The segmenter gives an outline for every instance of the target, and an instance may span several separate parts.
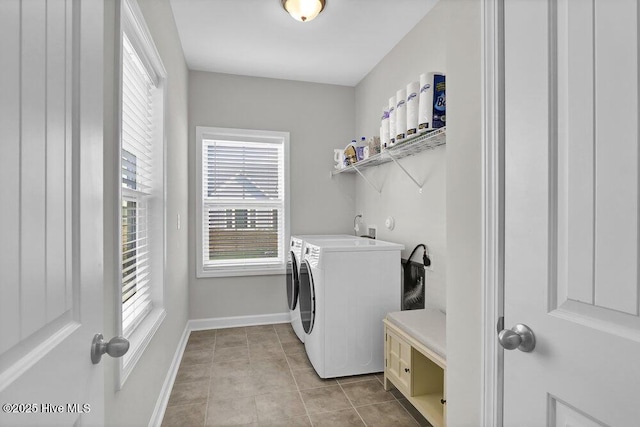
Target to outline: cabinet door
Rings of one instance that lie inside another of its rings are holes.
[[[392,331],[387,329],[386,333],[387,363],[387,374],[397,388],[407,396],[410,396],[411,384],[411,346]]]

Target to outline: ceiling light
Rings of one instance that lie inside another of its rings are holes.
[[[325,8],[325,0],[281,0],[283,8],[295,19],[302,22],[311,21]]]

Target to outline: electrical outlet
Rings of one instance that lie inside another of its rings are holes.
[[[369,226],[367,235],[375,239],[377,238],[377,227],[375,226]]]
[[[432,257],[429,257],[430,263],[429,265],[424,267],[425,269],[425,271],[433,272],[434,271],[433,268],[434,264],[433,259]]]

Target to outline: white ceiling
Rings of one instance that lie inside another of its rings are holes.
[[[325,9],[315,20],[305,23],[297,22],[285,12],[279,0],[171,0],[172,6],[188,67],[193,70],[354,86],[422,19],[438,0],[328,0]]]

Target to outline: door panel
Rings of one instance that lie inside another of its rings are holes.
[[[45,257],[45,206],[46,170],[45,166],[46,78],[46,2],[23,2],[21,12],[22,52],[29,52],[21,57],[21,79],[17,83],[21,89],[21,98],[16,107],[21,108],[21,127],[20,192],[15,197],[21,201],[21,216],[19,226],[21,236],[15,247],[20,249],[20,278],[20,292],[22,296],[20,300],[20,314],[21,337],[23,339],[44,326],[46,322],[46,297],[44,264],[38,261]]]
[[[559,427],[570,427],[574,426],[587,427],[603,427],[603,424],[591,418],[587,415],[567,404],[552,397],[550,397],[550,424]]]
[[[638,312],[638,61],[638,5],[636,0],[618,0],[606,2],[599,0],[595,2],[594,28],[595,108],[594,118],[596,131],[595,216],[595,305],[637,316]]]
[[[78,320],[79,313],[73,306],[72,270],[71,266],[72,230],[68,226],[72,220],[71,197],[71,173],[67,170],[71,147],[71,105],[66,103],[71,87],[67,82],[67,76],[72,74],[71,65],[65,58],[65,51],[71,52],[71,45],[64,25],[70,10],[65,0],[26,2],[21,5],[18,25],[12,25],[11,31],[23,35],[17,45],[21,54],[16,59],[22,73],[12,73],[12,85],[19,89],[13,105],[3,105],[6,111],[15,110],[9,117],[19,119],[20,131],[12,142],[17,155],[9,158],[16,163],[12,172],[18,175],[12,186],[3,188],[3,201],[12,201],[11,223],[3,222],[11,231],[2,239],[4,248],[11,248],[10,263],[3,267],[2,274],[7,273],[8,301],[12,308],[10,321],[2,324],[3,338],[5,333],[14,339],[2,340],[2,358],[15,361],[22,359],[40,343],[50,338],[61,329]]]
[[[47,38],[46,123],[46,187],[44,192],[46,196],[46,268],[46,290],[47,316],[46,321],[50,322],[70,309],[73,301],[71,273],[71,214],[72,210],[71,197],[71,180],[65,169],[65,164],[71,164],[71,100],[70,79],[72,66],[70,62],[70,56],[65,53],[71,50],[70,44],[56,42],[60,40],[71,40],[67,35],[67,12],[64,0],[48,1],[47,12]]]
[[[537,345],[533,353],[505,352],[504,426],[569,425],[580,420],[589,420],[597,425],[633,425],[640,417],[640,410],[634,402],[640,394],[640,335],[638,276],[639,167],[638,26],[640,14],[636,0],[549,0],[545,1],[512,0],[505,2],[505,323],[506,327],[524,322],[536,333]],[[533,414],[523,420],[522,414]]]
[[[19,15],[20,5],[19,1],[5,1],[0,4],[0,64],[2,64],[2,78],[0,78],[0,92],[2,96],[0,104],[0,132],[2,144],[2,154],[0,158],[0,200],[3,206],[0,212],[0,242],[9,242],[14,244],[0,244],[0,271],[2,275],[0,286],[0,344],[0,355],[20,341],[20,330],[14,324],[19,315],[20,291],[20,277],[19,264],[20,254],[15,243],[19,241],[20,230],[19,228],[20,210],[15,189],[20,187],[20,110],[16,106],[20,106],[20,87],[18,83],[20,78],[20,22],[15,18]]]
[[[102,329],[102,31],[103,24],[102,2],[98,0],[3,0],[0,4],[0,132],[2,142],[0,160],[0,307],[0,399],[2,403],[35,404],[37,409],[33,414],[0,413],[0,425],[102,423],[102,368],[92,365],[89,351],[93,335]],[[64,405],[60,413],[43,413],[45,404]],[[85,403],[91,406],[89,413],[84,407],[66,406]]]
[[[599,313],[625,313],[637,319],[638,309],[638,135],[637,128],[638,106],[638,43],[635,37],[637,22],[635,2],[617,0],[611,3],[616,13],[628,17],[610,25],[610,8],[601,7],[600,2],[586,2],[578,0],[559,0],[557,4],[557,21],[549,23],[558,29],[552,32],[551,46],[557,46],[557,68],[550,70],[552,78],[557,75],[557,150],[552,147],[551,162],[557,156],[556,169],[552,175],[557,177],[557,211],[551,213],[556,216],[557,228],[552,239],[557,241],[557,280],[552,292],[558,296],[551,309],[561,307],[569,301],[585,305],[580,312],[600,307]],[[633,37],[623,43],[624,34]],[[616,323],[611,315],[608,320]]]

